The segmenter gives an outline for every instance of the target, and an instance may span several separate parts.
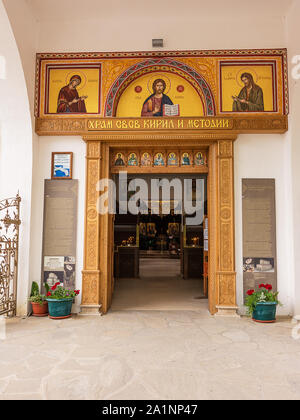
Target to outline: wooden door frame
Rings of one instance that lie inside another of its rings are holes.
[[[236,283],[234,237],[234,178],[233,174],[234,158],[233,144],[236,138],[236,134],[222,133],[198,133],[182,132],[174,134],[159,131],[154,133],[144,133],[128,132],[124,133],[108,132],[95,135],[88,135],[83,138],[87,145],[86,162],[86,191],[85,214],[84,267],[82,273],[82,299],[81,310],[83,314],[106,313],[110,305],[112,281],[112,256],[108,251],[112,245],[112,215],[100,215],[97,211],[97,202],[99,194],[96,190],[97,182],[102,178],[110,178],[110,165],[109,152],[110,148],[123,147],[141,147],[145,148],[158,147],[209,147],[209,169],[207,185],[208,197],[209,239],[209,278],[208,282],[209,304],[209,310],[211,314],[231,316],[236,316],[237,307],[236,302]]]

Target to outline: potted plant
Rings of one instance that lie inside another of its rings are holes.
[[[276,309],[278,304],[281,305],[278,299],[278,292],[273,292],[271,284],[260,284],[258,290],[256,291],[252,289],[247,291],[247,297],[245,303],[248,309],[247,308],[248,315],[252,316],[252,319],[257,322],[266,323],[271,323],[276,321]]]
[[[48,303],[49,311],[49,317],[53,319],[62,319],[71,317],[71,311],[73,300],[80,292],[79,290],[72,290],[64,288],[58,281],[54,286],[53,285],[47,293],[46,298]]]
[[[33,313],[32,314],[33,316],[40,317],[47,316],[48,314],[48,303],[46,299],[45,295],[40,294],[38,285],[36,282],[32,282],[31,294],[28,300],[31,302],[32,308]]]

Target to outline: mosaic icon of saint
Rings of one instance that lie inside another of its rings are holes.
[[[145,101],[142,108],[141,117],[159,117],[163,116],[163,105],[173,105],[172,101],[164,92],[166,88],[166,82],[162,79],[156,79],[153,83],[152,88],[154,93],[148,97]]]
[[[120,153],[118,153],[115,160],[115,166],[125,166],[124,159],[123,160],[123,155]]]
[[[244,73],[241,75],[241,79],[244,84],[244,86],[237,97],[232,95],[233,103],[233,111],[236,112],[264,112],[264,103],[263,92],[262,88],[255,83],[253,77],[250,73]]]
[[[203,154],[201,152],[197,152],[199,153],[196,153],[195,158],[195,164],[196,166],[200,166],[205,165],[205,160],[204,162]]]
[[[146,153],[143,153],[141,160],[141,165],[144,166],[151,166],[151,158],[149,153],[148,152],[144,152]]]
[[[168,157],[168,165],[171,166],[177,166],[178,164],[178,160],[175,153],[171,152]]]
[[[137,155],[135,153],[131,153],[129,156],[128,162],[128,166],[138,166],[138,164]]]
[[[60,91],[58,96],[57,113],[85,113],[87,112],[85,103],[85,99],[87,99],[87,96],[82,96],[80,97],[76,88],[80,85],[82,80],[79,75],[75,75],[70,78],[70,81],[68,85],[63,87]]]
[[[188,166],[190,165],[190,161],[189,154],[187,153],[183,153],[182,158],[181,164],[184,165]]]
[[[157,166],[164,166],[165,162],[164,164],[164,161],[163,157],[161,153],[157,153],[154,160],[154,165]]]

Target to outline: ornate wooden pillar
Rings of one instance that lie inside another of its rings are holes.
[[[85,139],[87,145],[86,166],[86,198],[85,221],[85,233],[84,256],[84,268],[82,272],[82,297],[81,310],[82,314],[99,314],[101,306],[100,283],[100,269],[99,264],[100,260],[99,256],[100,246],[100,216],[97,210],[97,202],[99,194],[96,190],[97,183],[100,179],[101,175],[101,141],[90,141]]]
[[[218,241],[218,211],[217,207],[218,187],[218,144],[215,142],[209,146],[209,159],[208,192],[208,213],[209,235],[209,267],[208,286],[209,308],[210,314],[215,314],[217,311],[216,305],[217,303],[216,292],[218,257],[217,245]]]
[[[234,198],[233,151],[233,140],[219,140],[217,144],[217,177],[218,181],[217,196],[217,265],[215,289],[216,307],[217,311],[216,315],[236,316],[236,312],[238,308],[236,304],[236,280],[235,263],[234,206]]]

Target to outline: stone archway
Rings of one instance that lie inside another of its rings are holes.
[[[106,313],[110,306],[112,295],[112,257],[109,252],[112,239],[112,217],[108,215],[99,215],[97,211],[97,204],[98,194],[95,187],[99,179],[109,176],[109,150],[112,145],[148,146],[153,144],[157,146],[178,145],[184,146],[201,145],[209,147],[208,204],[209,228],[209,309],[211,314],[235,316],[238,308],[236,304],[236,282],[234,244],[234,190],[233,167],[234,162],[233,143],[236,137],[229,134],[192,134],[188,133],[170,134],[156,132],[155,134],[141,134],[134,132],[124,134],[108,132],[99,135],[91,135],[84,137],[87,147],[87,162],[85,232],[84,257],[84,269],[82,273],[82,312],[86,314]]]

